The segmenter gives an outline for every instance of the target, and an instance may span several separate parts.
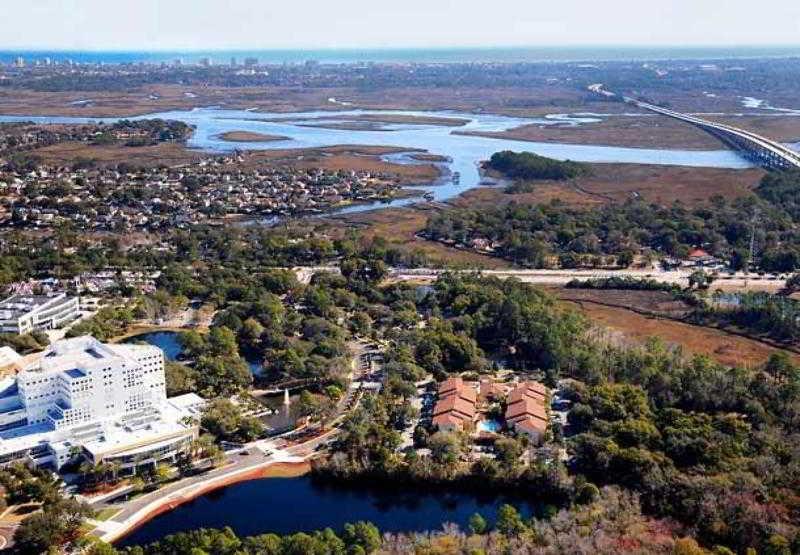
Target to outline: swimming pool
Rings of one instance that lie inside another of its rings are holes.
[[[478,431],[480,431],[496,433],[500,431],[502,427],[502,423],[500,421],[493,419],[488,420],[482,420],[478,422],[477,427]]]

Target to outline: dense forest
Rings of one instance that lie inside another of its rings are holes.
[[[424,234],[434,240],[449,240],[466,246],[476,239],[488,240],[497,245],[496,254],[520,265],[534,267],[565,267],[609,265],[608,257],[621,266],[628,265],[636,253],[657,257],[670,256],[684,258],[693,247],[700,247],[739,270],[748,266],[751,236],[756,247],[756,265],[766,272],[785,272],[800,268],[800,208],[800,172],[766,174],[753,195],[729,201],[717,196],[709,202],[689,207],[679,203],[663,206],[636,200],[589,209],[572,208],[556,201],[538,205],[511,204],[479,209],[453,209],[441,212],[429,219]]]
[[[90,551],[90,555],[159,555],[166,553],[174,555],[353,555],[376,553],[388,554],[411,553],[430,555],[444,555],[458,553],[501,555],[517,553],[542,554],[608,555],[617,554],[626,546],[633,545],[640,552],[665,555],[675,553],[698,554],[702,553],[696,541],[688,537],[672,538],[670,522],[644,517],[636,498],[615,488],[606,488],[598,497],[587,496],[571,510],[558,511],[545,519],[525,519],[510,505],[501,506],[495,522],[488,522],[479,512],[471,516],[467,530],[461,530],[456,526],[447,526],[444,530],[425,533],[382,534],[374,525],[364,522],[346,525],[340,533],[330,530],[284,535],[269,534],[240,538],[230,529],[219,530],[203,529],[171,535],[158,542],[117,551],[106,547]]]
[[[156,243],[126,248],[119,237],[91,237],[67,226],[55,230],[51,235],[39,236],[13,231],[5,234],[0,244],[0,289],[12,282],[38,277],[70,278],[87,271],[108,269],[155,270],[167,267],[170,272],[177,272],[173,279],[180,280],[187,266],[201,267],[210,274],[206,283],[215,284],[229,280],[232,287],[240,276],[246,276],[251,268],[268,267],[286,267],[331,263],[343,258],[358,256],[380,260],[390,265],[423,266],[426,261],[424,254],[406,252],[390,245],[382,238],[367,238],[352,233],[335,239],[313,226],[287,222],[286,226],[276,229],[231,226],[221,227],[200,225],[187,230],[167,230]],[[212,296],[214,285],[194,284],[181,290],[187,296]],[[182,283],[174,283],[175,287],[182,288]]]
[[[587,166],[578,162],[556,160],[528,152],[517,153],[510,151],[502,151],[494,154],[485,164],[486,168],[498,171],[510,178],[521,180],[565,180],[587,174],[589,171]]]
[[[674,521],[677,534],[695,536],[706,546],[743,552],[748,546],[777,554],[800,548],[793,499],[798,487],[797,416],[800,405],[800,369],[784,355],[774,355],[762,368],[729,368],[700,355],[689,359],[655,341],[640,348],[622,347],[597,338],[579,315],[563,310],[544,292],[512,281],[443,276],[430,293],[414,301],[419,312],[433,317],[421,330],[412,326],[396,335],[398,349],[388,354],[389,385],[380,396],[366,403],[343,424],[343,433],[328,464],[320,470],[342,479],[363,477],[414,480],[460,484],[470,476],[494,490],[508,484],[519,491],[530,490],[565,511],[586,494],[587,483],[600,487],[617,486],[637,495],[647,516]],[[513,441],[498,447],[496,460],[479,460],[471,467],[459,463],[462,447],[452,434],[416,432],[414,440],[432,450],[425,459],[397,452],[398,430],[406,420],[407,384],[425,371],[446,376],[447,371],[478,372],[487,367],[490,354],[505,353],[509,366],[538,373],[551,386],[561,379],[561,392],[574,403],[568,417],[572,434],[563,440],[572,454],[570,465],[552,461],[519,466]]]
[[[737,328],[755,335],[762,335],[781,342],[796,343],[800,338],[800,302],[788,297],[761,292],[745,292],[735,294],[721,295],[702,305],[692,313],[692,320],[702,324]]]

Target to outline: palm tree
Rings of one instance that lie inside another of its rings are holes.
[[[112,461],[107,465],[112,477],[112,482],[116,483],[118,481],[118,477],[122,467],[121,463],[118,461]]]

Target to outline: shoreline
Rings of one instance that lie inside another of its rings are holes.
[[[151,520],[197,498],[214,491],[243,482],[261,479],[295,477],[307,474],[311,469],[310,463],[306,461],[299,462],[269,461],[264,463],[243,469],[230,474],[226,474],[199,484],[190,484],[169,495],[156,499],[132,515],[116,529],[108,531],[99,536],[101,540],[112,544],[121,540]]]

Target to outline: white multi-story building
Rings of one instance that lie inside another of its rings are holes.
[[[45,351],[37,361],[0,384],[0,464],[25,458],[38,465],[49,464],[57,468],[79,455],[96,464],[103,461],[116,461],[125,469],[176,457],[197,435],[197,421],[203,401],[197,395],[189,394],[170,399],[166,397],[163,351],[154,346],[105,344],[86,336],[56,342]]]
[[[6,346],[0,347],[0,372],[4,373],[15,369],[22,359],[22,358],[13,348]]]
[[[44,295],[14,295],[0,302],[0,332],[5,333],[26,334],[36,330],[43,330],[56,329],[80,317],[80,304],[78,296],[69,296],[64,292]]]

